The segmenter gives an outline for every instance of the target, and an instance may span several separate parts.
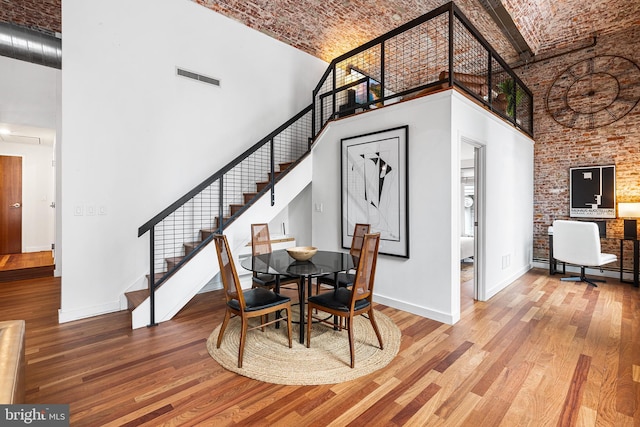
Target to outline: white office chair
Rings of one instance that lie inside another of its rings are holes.
[[[593,286],[597,286],[594,282],[604,282],[604,280],[596,279],[588,279],[585,275],[585,267],[599,267],[617,260],[617,256],[613,254],[601,253],[599,229],[597,223],[578,221],[557,220],[553,222],[553,256],[556,260],[580,266],[581,272],[579,277],[574,277],[560,278],[564,281],[580,281],[588,283]]]

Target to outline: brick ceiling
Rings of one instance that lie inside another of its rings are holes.
[[[343,53],[443,4],[445,0],[200,0],[191,0],[318,57],[328,61]],[[534,54],[540,57],[590,43],[594,33],[603,34],[612,33],[640,23],[640,0],[502,0],[503,4]],[[0,0],[0,20],[61,33],[61,0]],[[478,0],[456,0],[456,4],[500,54],[510,63],[519,60],[516,52]],[[489,3],[496,3],[500,0],[482,0]]]
[[[191,0],[254,28],[329,62],[334,58],[382,34],[447,2],[446,0],[251,0]],[[534,54],[539,57],[591,43],[594,33],[603,34],[616,32],[633,25],[640,25],[640,0],[502,0],[503,4]],[[510,63],[519,59],[516,52],[478,0],[455,0],[456,4],[500,54]],[[500,0],[488,0],[489,4]]]

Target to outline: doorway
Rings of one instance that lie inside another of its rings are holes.
[[[483,232],[484,180],[484,146],[477,142],[461,136],[460,147],[460,267],[460,279],[461,311],[480,297],[483,284],[483,254],[482,250]]]
[[[0,123],[0,205],[0,276],[12,275],[20,271],[25,273],[35,268],[46,268],[48,272],[54,264],[52,251],[55,240],[55,170],[54,153],[56,132],[52,129],[5,123]]]
[[[22,252],[22,157],[0,155],[0,254],[13,254]]]

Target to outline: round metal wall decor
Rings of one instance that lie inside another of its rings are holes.
[[[549,90],[546,100],[547,110],[556,122],[566,127],[580,129],[593,129],[613,123],[628,114],[637,104],[640,98],[640,67],[630,60],[619,56],[603,55],[581,61],[571,66],[556,79]]]

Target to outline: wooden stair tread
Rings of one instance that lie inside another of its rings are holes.
[[[246,204],[248,203],[258,195],[258,192],[250,192],[248,193],[243,193],[244,203]]]
[[[128,309],[133,310],[145,301],[149,296],[149,289],[141,289],[143,290],[138,290],[124,293],[127,299],[128,303]]]

